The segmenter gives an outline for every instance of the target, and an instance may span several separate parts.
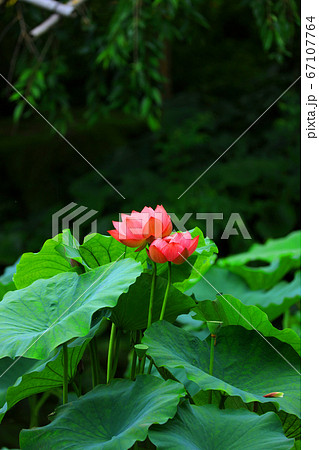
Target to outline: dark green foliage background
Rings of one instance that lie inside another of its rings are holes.
[[[280,237],[299,227],[299,87],[298,83],[188,192],[177,202],[178,197],[200,173],[222,153],[299,75],[299,30],[295,2],[219,1],[202,2],[197,0],[178,10],[173,6],[178,2],[161,1],[161,14],[150,16],[150,3],[144,1],[140,19],[145,28],[140,36],[139,61],[147,81],[145,85],[132,86],[132,40],[129,34],[132,20],[128,20],[124,35],[123,52],[127,51],[127,58],[106,68],[96,62],[107,46],[117,21],[113,2],[102,8],[101,0],[93,0],[78,19],[64,21],[50,33],[34,42],[40,52],[50,38],[53,39],[41,65],[25,44],[21,47],[11,79],[27,95],[22,79],[26,71],[35,69],[30,84],[35,104],[87,159],[91,161],[126,197],[125,202],[64,142],[38,117],[26,107],[19,122],[12,124],[12,114],[17,115],[16,102],[8,100],[13,92],[1,81],[0,114],[0,148],[2,165],[0,265],[12,264],[23,251],[36,251],[51,232],[51,214],[72,201],[98,211],[98,231],[104,234],[117,212],[162,204],[180,217],[186,212],[194,212],[186,227],[200,226],[204,230],[204,220],[195,220],[195,212],[223,212],[225,220],[215,221],[214,239],[218,242],[221,255],[245,250],[251,242],[234,235],[227,241],[218,241],[232,211],[240,213],[254,241],[264,242],[268,237]],[[0,20],[1,30],[15,17],[17,7],[21,8],[29,30],[48,15],[33,6],[18,3],[16,7],[4,8]],[[2,35],[0,72],[8,76],[19,33],[19,26],[16,22],[7,34]],[[162,108],[144,100],[161,88],[160,78],[162,69],[160,61],[166,40],[168,44],[169,80]],[[164,44],[153,51],[158,68],[146,49],[158,41]],[[277,18],[276,26],[269,24],[270,13]],[[158,125],[150,123],[150,116],[157,117]],[[114,93],[115,87],[121,88],[124,92]],[[121,54],[121,47],[114,50]]]

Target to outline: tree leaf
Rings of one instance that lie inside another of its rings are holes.
[[[120,295],[128,290],[129,286],[135,281],[142,271],[141,264],[131,259],[127,259],[98,268],[79,276],[75,273],[61,273],[52,278],[45,280],[38,280],[26,288],[7,293],[0,305],[0,314],[2,321],[0,332],[0,357],[8,356],[12,358],[20,355],[38,359],[46,358],[55,347],[75,337],[84,336],[89,332],[92,314],[102,308],[111,308],[115,306]]]
[[[214,405],[195,406],[185,402],[178,409],[178,414],[164,425],[153,425],[149,431],[149,437],[157,449],[184,450],[184,449],[217,450],[221,449],[252,450],[259,448],[265,450],[290,449],[294,441],[285,437],[281,427],[280,421],[275,413],[267,413],[261,416],[245,410],[220,410]]]
[[[188,296],[194,294],[197,300],[201,301],[209,299],[213,300],[216,296],[216,290],[224,295],[230,294],[239,299],[246,305],[253,305],[257,306],[266,313],[271,321],[283,313],[291,306],[300,300],[301,293],[300,282],[300,272],[296,273],[293,281],[289,282],[283,281],[279,283],[269,290],[251,290],[244,280],[239,276],[231,272],[225,268],[213,267],[205,274],[205,279],[201,279],[198,283],[189,290],[185,292]],[[212,286],[216,287],[213,290]]]
[[[301,351],[301,342],[300,338],[293,330],[289,329],[279,330],[271,324],[266,314],[257,307],[244,305],[241,301],[230,295],[220,295],[213,301],[205,301],[201,302],[193,310],[196,314],[193,318],[198,320],[207,321],[219,320],[223,322],[223,326],[232,325],[239,325],[249,330],[256,330],[266,337],[274,337],[283,342],[287,343],[292,346],[299,355]]]
[[[149,305],[151,286],[151,275],[144,273],[137,280],[130,288],[128,293],[122,294],[118,301],[117,305],[113,308],[110,320],[114,322],[118,327],[124,330],[136,330],[143,329],[147,327]],[[188,313],[190,309],[196,305],[194,301],[191,297],[187,296],[178,290],[172,285],[169,291],[167,304],[165,314],[165,321],[174,322],[178,315]],[[161,277],[157,277],[154,298],[152,320],[154,322],[159,319],[164,297],[167,281]]]
[[[22,449],[50,448],[97,449],[128,449],[137,441],[143,441],[147,436],[148,428],[154,423],[162,424],[175,415],[179,399],[187,393],[181,384],[170,380],[164,381],[159,378],[148,375],[139,375],[135,382],[127,380],[114,380],[109,386],[101,385],[76,401],[60,407],[57,411],[57,417],[50,424],[45,427],[22,431],[20,435],[20,444]]]
[[[300,358],[291,346],[274,338],[268,338],[267,342],[254,331],[249,331],[239,326],[230,326],[222,328],[218,334],[215,350],[213,376],[209,375],[209,366],[210,352],[209,345],[183,330],[176,327],[165,321],[154,323],[145,333],[142,343],[149,346],[147,354],[153,358],[156,366],[164,366],[176,376],[174,368],[183,368],[188,378],[195,383],[203,390],[220,390],[231,396],[238,396],[246,403],[255,401],[263,403],[271,401],[278,410],[282,410],[300,417],[300,374],[295,371],[300,369]],[[275,391],[284,392],[284,398],[269,399],[262,396]]]

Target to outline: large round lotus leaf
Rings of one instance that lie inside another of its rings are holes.
[[[195,337],[190,333],[176,327],[165,321],[153,323],[145,333],[142,343],[149,346],[147,353],[153,358],[156,365],[174,371],[175,368],[183,368],[188,378],[195,383],[203,390],[217,390],[222,391],[231,396],[238,396],[246,403],[256,401],[264,403],[273,401],[277,408],[300,417],[300,357],[289,345],[274,338],[267,338],[268,343],[254,331],[249,331],[239,326],[230,326],[222,328],[218,334],[215,350],[213,377],[209,373],[210,350],[208,343]],[[275,391],[284,392],[284,398],[264,398],[265,395]]]
[[[219,261],[219,265],[228,267],[233,266],[238,266],[243,265],[249,261],[265,261],[270,262],[286,257],[294,258],[296,260],[300,258],[301,250],[301,231],[295,231],[284,237],[276,239],[270,239],[264,244],[255,244],[246,252],[230,256]]]
[[[54,354],[41,361],[22,357],[18,358],[14,361],[10,358],[4,358],[0,359],[0,423],[7,411],[17,403],[23,399],[32,395],[54,389],[62,386],[64,373],[62,348],[59,348]],[[87,346],[99,328],[102,321],[99,321],[90,331],[85,337],[77,338],[68,344],[68,372],[69,380],[73,379],[77,371],[77,367]]]
[[[19,261],[19,259],[16,263],[11,266],[6,267],[3,274],[0,277],[0,300],[2,299],[6,292],[11,291],[16,289],[16,287],[13,281],[13,276],[16,270],[17,265]]]
[[[248,306],[244,304],[236,298],[230,295],[220,295],[213,301],[202,301],[193,310],[196,312],[195,319],[206,321],[213,321],[215,320],[222,321],[223,326],[232,325],[239,325],[247,329],[254,329],[261,333],[264,337],[274,337],[281,341],[290,344],[300,355],[301,347],[301,339],[294,331],[288,328],[283,330],[279,330],[272,325],[266,314],[257,307],[252,305]]]
[[[151,275],[143,273],[138,279],[130,288],[128,292],[124,294],[120,297],[116,306],[113,310],[110,318],[119,328],[127,330],[139,330],[147,327],[149,305],[151,286]],[[196,305],[195,301],[190,297],[181,292],[172,285],[169,290],[167,306],[165,312],[165,320],[173,323],[178,315],[188,313],[191,307]],[[154,322],[158,320],[161,312],[167,281],[161,277],[157,277],[156,282],[156,287],[154,297],[152,320]]]
[[[269,289],[275,286],[287,273],[293,269],[300,268],[300,256],[298,259],[287,257],[282,257],[281,259],[275,260],[268,264],[258,267],[251,267],[244,265],[226,266],[230,271],[239,276],[246,282],[251,289],[256,290]]]
[[[264,245],[255,244],[250,248],[248,252],[243,253],[224,258],[218,261],[219,267],[226,267],[232,272],[237,274],[244,279],[251,289],[268,289],[272,287],[282,279],[284,275],[294,268],[300,268],[301,252],[301,235],[300,231],[296,231],[283,238],[277,239],[270,239]],[[259,262],[261,261],[270,263],[259,267],[251,267],[246,264],[249,262]]]
[[[297,438],[297,439],[301,437],[301,419],[293,414],[289,414],[283,411],[280,411],[277,413],[281,421],[282,425],[285,435],[289,438]],[[267,412],[276,412],[275,406],[271,403],[262,404],[264,403],[258,403],[257,409],[256,407],[255,410],[258,414],[263,414]]]
[[[61,244],[65,244],[77,246],[77,243],[71,234],[70,230],[65,230],[54,238],[46,241],[40,251],[36,253],[28,252],[23,254],[18,264],[13,279],[18,290],[28,286],[38,279],[47,279],[64,272],[74,271],[69,262],[64,256],[57,251],[57,247]]]
[[[102,450],[106,449],[119,450],[129,449],[137,440],[142,441],[146,439],[149,426],[155,423],[163,424],[175,415],[180,398],[186,394],[182,384],[170,380],[166,381],[150,375],[142,375],[137,377],[135,382],[127,380],[115,380],[109,386],[101,385],[81,398],[58,409],[57,416],[50,424],[44,427],[21,431],[20,444],[22,450],[47,449],[66,449],[71,448],[75,450]]]
[[[145,250],[138,252],[131,248],[125,246],[110,236],[104,236],[97,233],[93,233],[87,236],[81,246],[72,235],[69,229],[65,229],[64,231],[53,238],[46,241],[40,251],[36,253],[29,252],[22,255],[20,262],[17,266],[14,278],[15,285],[19,289],[25,288],[38,279],[48,279],[60,273],[77,271],[77,267],[73,268],[70,263],[71,258],[87,268],[95,268],[122,259],[129,257],[144,264],[147,259],[147,254]]]
[[[8,389],[15,384],[18,378],[24,373],[28,372],[33,369],[34,364],[42,364],[38,361],[32,360],[33,359],[21,358],[11,369],[7,369],[13,364],[13,360],[9,358],[2,358],[0,361],[0,418],[0,422],[4,415],[7,410],[6,401]]]
[[[217,294],[216,290],[224,295],[230,294],[239,299],[246,305],[253,305],[257,306],[265,312],[271,321],[283,313],[291,306],[300,300],[301,295],[300,278],[300,272],[297,272],[293,280],[289,282],[285,281],[281,281],[269,290],[262,289],[256,290],[252,290],[245,281],[238,275],[231,272],[226,268],[222,268],[214,266],[205,275],[205,279],[202,278],[198,283],[185,293],[188,295],[194,294],[197,300],[214,300]]]
[[[27,397],[42,392],[62,386],[63,382],[63,356],[61,348],[55,356],[42,361],[26,358],[20,358],[15,365],[11,365],[15,362],[10,358],[4,358],[0,360],[0,374],[9,369],[4,376],[0,378],[0,422],[6,412],[18,402]],[[81,347],[68,348],[69,374],[69,380],[76,374],[77,366],[81,358],[85,349],[85,345]]]
[[[283,432],[279,418],[273,413],[267,413],[261,416],[243,409],[235,410],[220,410],[215,405],[195,406],[185,402],[178,410],[177,415],[165,424],[152,426],[149,432],[150,440],[156,445],[157,449],[184,450],[254,450],[258,449],[269,450],[278,450],[291,449],[294,440],[286,438]]]
[[[61,344],[75,337],[85,336],[89,331],[93,313],[102,308],[111,308],[115,306],[120,295],[127,290],[140,274],[142,270],[141,264],[131,259],[121,261],[100,267],[80,276],[75,273],[61,273],[49,279],[42,279],[23,289],[7,293],[0,305],[1,326],[0,331],[0,357],[8,356],[12,358],[22,355],[26,357],[40,359],[48,357],[52,350]]]
[[[142,263],[144,267],[148,265],[146,262],[148,258],[145,248],[137,253],[135,248],[130,248],[119,242],[111,236],[107,236],[96,233],[92,233],[85,238],[83,244],[79,248],[79,253],[87,264],[92,268],[107,264],[120,258],[131,258]]]

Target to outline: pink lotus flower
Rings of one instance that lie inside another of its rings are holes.
[[[134,209],[130,215],[125,214],[121,214],[122,222],[113,221],[113,223],[115,230],[108,231],[110,235],[120,242],[129,247],[139,247],[137,251],[142,249],[156,239],[168,236],[172,231],[172,224],[169,216],[162,205],[158,205],[155,210],[149,207],[144,207],[141,212],[134,211]]]
[[[188,231],[181,233],[175,233],[162,239],[158,239],[154,240],[147,251],[150,259],[157,263],[164,263],[169,261],[175,264],[182,264],[196,249],[198,244],[199,236],[192,239],[191,235]]]
[[[274,392],[267,394],[262,397],[269,398],[280,398],[284,396],[284,393],[280,392]]]

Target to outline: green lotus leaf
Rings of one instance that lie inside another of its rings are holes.
[[[299,259],[301,252],[301,231],[294,231],[285,237],[277,239],[270,239],[264,244],[254,244],[247,252],[227,257],[222,259],[222,266],[244,265],[246,262],[258,260],[270,262],[280,259],[287,256],[291,258]]]
[[[179,401],[186,393],[181,384],[170,380],[165,381],[157,377],[143,375],[139,375],[135,382],[128,380],[114,380],[109,386],[101,385],[76,401],[63,406],[58,409],[56,418],[50,424],[45,427],[22,431],[20,435],[20,445],[23,450],[38,448],[72,448],[76,450],[89,449],[128,449],[137,441],[145,441],[150,426],[155,423],[163,424],[175,415]]]
[[[231,272],[227,269],[218,267],[212,267],[205,275],[205,279],[201,279],[198,283],[189,290],[185,292],[188,296],[194,294],[196,299],[199,301],[210,299],[211,300],[215,299],[217,292],[224,294],[230,294],[239,299],[246,305],[256,305],[266,313],[271,321],[283,314],[288,308],[300,300],[301,292],[300,281],[300,272],[296,273],[294,279],[290,282],[282,281],[269,290],[251,290],[245,281],[239,276]]]
[[[190,333],[176,327],[165,321],[154,322],[145,333],[142,343],[149,346],[147,354],[152,357],[156,365],[171,370],[175,377],[174,369],[183,367],[188,378],[195,383],[203,390],[220,390],[231,396],[239,396],[246,404],[255,401],[263,403],[271,401],[278,409],[300,417],[300,357],[291,346],[274,338],[263,338],[255,331],[251,331],[239,326],[233,326],[223,327],[218,334],[215,350],[213,377],[209,373],[210,349],[208,343],[197,338]],[[264,398],[265,395],[275,391],[284,392],[284,398]]]
[[[290,344],[296,351],[299,355],[301,350],[301,339],[293,330],[289,329],[279,330],[272,325],[266,314],[257,307],[244,305],[240,300],[230,295],[218,295],[215,301],[201,301],[193,310],[196,314],[192,318],[204,321],[204,322],[209,321],[219,320],[223,322],[223,326],[232,325],[239,325],[249,330],[256,330],[266,337],[274,337],[283,342]]]
[[[7,411],[17,403],[23,399],[35,394],[57,388],[62,386],[63,382],[63,353],[61,347],[53,356],[49,356],[46,360],[41,361],[22,357],[17,359],[16,362],[10,358],[4,358],[0,360],[0,374],[4,374],[0,378],[0,422]],[[78,364],[80,361],[87,345],[94,335],[91,333],[84,338],[78,338],[68,345],[68,375],[70,381],[75,376]],[[94,327],[95,331],[99,327]]]
[[[127,292],[129,287],[142,272],[141,264],[131,259],[127,259],[98,268],[79,276],[75,273],[62,273],[45,280],[38,280],[31,285],[23,289],[7,293],[0,304],[0,315],[2,321],[0,331],[0,357],[8,356],[12,358],[22,355],[29,358],[42,359],[48,357],[52,350],[61,344],[73,338],[84,336],[89,333],[92,314],[103,308],[113,308],[116,304],[119,297],[123,292]]]
[[[63,238],[54,249],[65,258],[71,265],[71,260],[76,261],[85,267],[85,269],[89,269],[89,266],[81,255],[79,249],[79,245],[78,241],[74,238],[69,230],[63,230]]]
[[[301,439],[295,439],[294,443],[294,447],[293,445],[292,450],[301,450]]]
[[[273,261],[268,265],[260,267],[249,267],[245,265],[237,266],[229,266],[228,268],[232,273],[236,274],[246,281],[249,287],[254,290],[267,290],[273,287],[291,270],[296,268],[300,268],[300,257],[296,262],[296,259],[288,257],[284,257]]]
[[[110,319],[120,328],[126,330],[137,330],[146,328],[147,326],[149,303],[151,287],[151,275],[144,273],[137,280],[130,288],[128,293],[122,294],[118,301],[117,305],[113,309]],[[187,296],[178,290],[172,285],[169,291],[167,305],[165,315],[165,320],[173,323],[178,315],[188,313],[190,309],[196,305],[193,299]],[[164,297],[167,281],[161,277],[157,277],[154,298],[152,318],[153,322],[159,319]]]
[[[281,421],[284,433],[285,433],[286,437],[291,438],[295,438],[299,439],[301,436],[301,419],[293,414],[289,414],[283,411],[280,411],[277,413]],[[259,403],[256,409],[257,414],[264,414],[267,412],[272,411],[270,412],[276,411],[274,405],[270,403],[264,404]]]
[[[297,439],[301,437],[301,419],[297,416],[280,411],[278,414],[282,424],[285,435],[290,438],[297,438]]]
[[[48,279],[60,273],[76,271],[72,267],[69,260],[56,248],[63,244],[69,246],[74,239],[69,230],[64,230],[63,233],[58,234],[55,238],[47,240],[44,244],[41,250],[37,253],[28,252],[23,254],[17,266],[15,275],[13,279],[17,289],[22,289],[30,285],[35,281],[39,279]]]
[[[300,268],[301,251],[300,236],[300,231],[289,234],[286,238],[268,240],[264,245],[254,244],[248,252],[228,257],[218,261],[218,266],[228,268],[231,272],[235,273],[244,279],[251,289],[269,289],[281,280],[286,273],[295,268]],[[251,265],[261,261],[269,264],[259,267],[250,267]],[[246,266],[248,262],[250,266]]]
[[[17,262],[14,264],[5,268],[4,272],[0,277],[0,300],[2,299],[6,292],[8,292],[16,289],[15,283],[13,281],[13,276],[16,271],[16,267],[20,259],[20,257]]]
[[[157,449],[185,450],[218,450],[222,449],[253,450],[260,448],[264,450],[279,450],[290,449],[294,443],[292,439],[287,439],[283,433],[279,418],[273,413],[267,413],[261,416],[245,410],[220,410],[215,405],[195,406],[185,402],[178,409],[177,415],[165,424],[152,426],[148,433],[150,439]]]
[[[93,268],[118,260],[118,259],[131,258],[142,263],[144,267],[147,267],[147,262],[148,257],[145,249],[136,253],[136,248],[130,248],[119,242],[111,236],[107,236],[96,233],[92,233],[85,238],[83,244],[78,248],[81,255],[90,267]]]
[[[10,386],[13,386],[21,375],[28,372],[36,364],[43,364],[41,362],[26,358],[20,358],[12,368],[8,370],[14,361],[10,358],[2,358],[0,361],[0,418],[0,422],[8,408],[6,404],[7,393]]]

